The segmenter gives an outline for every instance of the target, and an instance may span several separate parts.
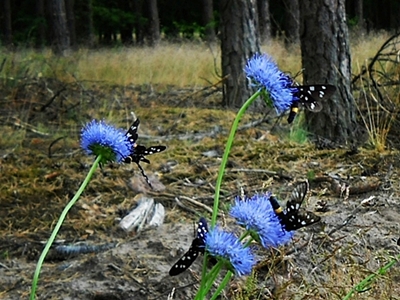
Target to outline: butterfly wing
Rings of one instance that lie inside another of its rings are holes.
[[[206,236],[208,232],[208,228],[206,220],[203,217],[198,221],[197,236],[193,241],[189,249],[172,267],[169,272],[169,276],[175,276],[183,272],[189,268],[196,259],[200,253],[204,253],[205,249],[205,242]]]
[[[138,145],[136,142],[138,138],[138,134],[137,132],[140,121],[138,117],[130,127],[126,133],[126,137],[127,136],[132,146],[131,154],[124,158],[124,163],[131,163],[133,162],[137,164],[140,170],[142,175],[151,188],[152,186],[148,178],[140,164],[140,162],[144,162],[149,164],[151,162],[144,156],[162,152],[167,148],[164,146],[152,146],[148,148],[142,145]]]
[[[136,140],[138,139],[138,135],[137,133],[138,127],[140,123],[140,122],[139,118],[137,118],[130,127],[126,133],[126,135],[128,138],[131,144],[135,147]]]
[[[313,112],[319,112],[322,108],[322,104],[318,101],[321,101],[330,97],[336,91],[336,87],[332,85],[308,85],[304,86],[297,86],[298,91],[296,96],[298,96],[300,103],[304,105],[307,109]]]
[[[320,221],[320,217],[308,211],[300,212],[300,208],[307,194],[309,187],[307,182],[301,182],[296,186],[291,195],[286,205],[286,209],[283,209],[280,205],[278,201],[273,195],[269,199],[274,210],[282,225],[286,231],[292,231],[312,224]]]
[[[290,111],[288,118],[288,124],[292,123],[295,117],[299,110],[299,104],[304,105],[309,111],[313,112],[317,112],[321,111],[323,107],[320,101],[329,98],[336,91],[336,87],[332,85],[305,85],[303,86],[297,86],[297,92],[295,95],[299,100],[293,102],[291,106]]]
[[[152,146],[148,148],[142,145],[135,144],[134,148],[131,154],[124,159],[125,164],[126,163],[130,163],[134,162],[137,163],[141,162],[141,161],[149,164],[151,162],[144,156],[149,155],[150,155],[164,151],[166,148],[166,146]]]
[[[308,192],[309,188],[308,182],[306,180],[305,182],[301,182],[296,186],[287,202],[286,206],[285,215],[285,229],[288,231],[296,230],[303,227],[308,226],[317,222],[320,221],[320,217],[311,212],[307,211],[300,212],[300,208]]]
[[[201,244],[201,240],[197,238],[193,240],[192,244],[189,249],[172,267],[169,272],[170,277],[171,276],[175,276],[183,272],[189,268],[199,255],[199,244]]]

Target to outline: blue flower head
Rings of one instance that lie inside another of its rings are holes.
[[[249,247],[244,247],[237,237],[232,233],[227,232],[216,227],[209,231],[206,237],[206,251],[212,256],[223,260],[238,276],[247,275],[251,273],[252,268],[255,264],[255,260],[253,255]]]
[[[266,54],[256,54],[251,58],[249,59],[244,70],[248,79],[249,78],[258,88],[261,88],[267,91],[278,114],[282,113],[290,108],[291,104],[299,98],[295,95],[297,90],[293,85],[292,79],[287,75],[280,71],[278,67],[271,57]]]
[[[235,200],[235,204],[231,208],[230,215],[235,218],[240,225],[246,228],[254,238],[260,242],[264,248],[273,246],[274,247],[285,244],[291,240],[293,236],[293,232],[286,231],[282,226],[269,200],[270,192],[265,194],[257,194],[252,197],[241,200],[238,196]]]
[[[110,161],[122,162],[124,158],[130,155],[133,147],[125,133],[125,132],[110,125],[109,125],[103,121],[92,120],[91,122],[87,123],[81,132],[81,147],[85,150],[88,155],[102,156],[101,164]]]

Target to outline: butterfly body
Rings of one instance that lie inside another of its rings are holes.
[[[321,101],[330,97],[336,91],[336,87],[332,85],[324,85],[312,85],[296,86],[297,91],[295,95],[299,100],[294,101],[291,106],[290,111],[288,118],[288,124],[292,123],[297,113],[298,113],[300,104],[306,107],[310,111],[314,112],[318,112],[322,110],[322,104],[318,101]]]
[[[296,186],[287,202],[285,210],[281,207],[277,199],[273,196],[270,197],[270,201],[273,208],[280,221],[281,224],[286,231],[293,231],[320,221],[321,218],[313,213],[308,211],[300,211],[301,206],[307,194],[308,190],[308,182],[301,182]]]
[[[196,259],[200,253],[204,254],[205,248],[205,241],[208,230],[207,223],[205,219],[201,218],[198,223],[197,234],[196,238],[193,240],[191,245],[189,249],[172,267],[169,272],[169,276],[174,276],[178,275],[188,269]]]
[[[124,159],[124,163],[131,163],[133,162],[137,164],[142,174],[145,178],[147,183],[151,186],[151,184],[148,178],[140,164],[140,162],[148,163],[149,165],[150,161],[144,156],[161,152],[165,150],[167,146],[156,146],[146,147],[142,145],[137,144],[136,142],[138,138],[138,134],[137,132],[140,121],[139,119],[136,119],[130,127],[126,133],[128,139],[132,146],[132,150],[130,154]]]

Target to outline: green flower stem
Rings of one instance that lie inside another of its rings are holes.
[[[222,181],[224,174],[230,151],[233,143],[234,137],[238,127],[240,120],[248,108],[257,98],[261,94],[261,90],[256,91],[243,105],[238,112],[234,121],[231,127],[231,130],[227,140],[219,171],[216,184],[215,190],[213,210],[212,218],[211,223],[211,227],[214,227],[216,223],[216,219],[218,214],[219,203],[219,199]]]
[[[197,300],[201,300],[205,299],[205,297],[212,285],[212,284],[219,273],[222,267],[222,262],[218,260],[217,264],[215,264],[211,270],[211,271],[205,276],[204,284],[202,279],[202,284],[195,298]]]
[[[243,241],[246,237],[250,235],[250,232],[246,230],[239,239],[239,241]],[[244,247],[246,247],[245,245]]]
[[[211,300],[215,300],[219,295],[225,286],[227,285],[233,274],[231,271],[228,271],[223,280],[213,295],[211,299]]]
[[[245,102],[238,112],[232,125],[231,130],[226,143],[224,152],[220,166],[215,189],[213,212],[211,222],[211,228],[215,227],[219,206],[219,198],[221,189],[222,181],[224,175],[227,162],[228,158],[239,123],[242,117],[249,107],[261,94],[261,90],[258,90]],[[204,296],[209,291],[205,288],[207,283],[206,274],[207,272],[207,254],[205,254],[204,257],[201,284],[196,299],[204,299],[197,297],[199,296]],[[221,287],[221,291],[227,283],[226,281]]]
[[[203,290],[201,299],[205,299],[206,294],[209,292],[213,285],[221,270],[223,265],[223,261],[218,261],[217,263],[211,270],[207,275],[206,280],[206,284],[204,289]]]
[[[30,300],[34,300],[38,281],[41,268],[45,258],[57,235],[59,230],[65,219],[67,214],[72,207],[76,202],[88,184],[90,180],[98,166],[100,161],[101,161],[102,157],[100,154],[96,159],[83,182],[75,195],[65,207],[49,239],[46,244],[40,257],[37,264],[32,283],[31,293],[30,296]]]
[[[355,292],[361,292],[367,288],[373,281],[377,279],[377,277],[386,274],[387,271],[396,263],[400,260],[400,255],[398,255],[395,257],[388,263],[384,266],[380,268],[377,272],[370,275],[362,281],[349,292],[343,299],[344,300],[349,300]]]
[[[246,242],[243,247],[245,248],[250,246],[253,241],[253,237],[250,237]]]

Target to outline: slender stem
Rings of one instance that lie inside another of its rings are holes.
[[[230,133],[227,140],[219,171],[216,184],[215,190],[213,210],[212,218],[211,223],[211,227],[214,228],[215,226],[218,213],[219,203],[219,199],[221,188],[222,181],[224,174],[230,151],[233,143],[234,137],[238,127],[238,125],[242,117],[249,107],[258,97],[261,93],[261,90],[258,90],[244,103],[238,112],[232,125]],[[198,294],[205,296],[204,291],[208,292],[209,291],[205,288],[207,283],[206,276],[207,268],[207,253],[204,257],[203,263],[202,278],[201,283]],[[225,284],[222,288],[227,284]],[[198,297],[195,298],[198,299]]]
[[[218,261],[217,263],[207,275],[205,288],[204,286],[203,290],[202,297],[201,299],[205,299],[206,294],[209,292],[212,286],[221,270],[223,265],[223,263],[222,261]]]
[[[223,280],[213,295],[211,299],[211,300],[215,300],[216,299],[227,284],[231,278],[233,274],[231,271],[228,271]]]
[[[65,219],[68,212],[77,201],[89,182],[94,172],[97,168],[102,158],[100,154],[96,159],[85,179],[75,195],[65,207],[61,214],[55,227],[43,250],[43,251],[38,261],[32,282],[31,294],[30,295],[30,300],[34,300],[40,272],[43,263],[45,258],[57,235],[59,230],[61,227]]]
[[[227,140],[219,171],[216,184],[215,191],[213,210],[211,225],[211,227],[215,227],[218,212],[219,204],[219,199],[221,186],[228,158],[238,126],[240,120],[248,108],[261,93],[261,91],[259,90],[253,94],[243,105],[238,112],[234,121],[231,127],[231,130]]]
[[[211,287],[212,283],[215,279],[216,277],[219,273],[222,267],[222,262],[218,261],[212,268],[208,274],[205,275],[207,276],[202,277],[202,282],[200,287],[196,295],[195,299],[198,300],[203,300]],[[211,285],[209,284],[211,281]]]
[[[352,288],[350,292],[342,299],[344,300],[349,300],[355,292],[360,292],[366,289],[378,276],[383,275],[387,272],[387,270],[400,260],[400,255],[398,255],[395,257],[388,263],[384,266],[379,269],[378,272],[372,274],[367,277],[356,286]]]

